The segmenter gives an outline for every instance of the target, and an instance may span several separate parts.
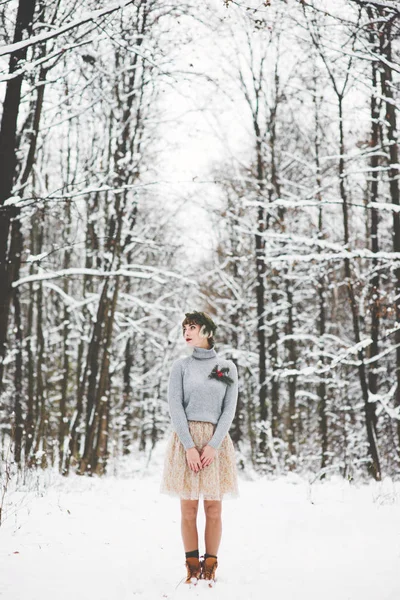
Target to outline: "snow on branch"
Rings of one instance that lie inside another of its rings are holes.
[[[6,82],[11,80],[22,75],[26,72],[30,72],[39,66],[53,59],[57,59],[61,55],[62,55],[67,51],[85,45],[92,43],[94,39],[89,39],[87,40],[65,45],[61,48],[41,58],[31,62],[24,62],[22,66],[18,69],[4,76],[0,77],[0,82]],[[55,64],[56,60],[54,60],[53,65]]]
[[[353,0],[357,4],[366,8],[370,7],[381,8],[387,9],[400,15],[400,3],[388,0]]]
[[[325,206],[338,205],[342,205],[343,203],[341,199],[324,201],[312,200],[291,200],[279,198],[271,202],[267,203],[263,200],[243,200],[243,206],[254,207],[265,207],[266,210],[276,207],[282,207],[286,209],[313,208],[313,207],[320,208]],[[376,210],[384,210],[394,212],[400,212],[400,206],[384,202],[373,202],[366,204],[361,204],[349,203],[349,206],[357,206],[364,209],[368,208]],[[397,165],[391,165],[386,169],[379,169],[381,171],[387,171]],[[367,169],[357,172],[371,172],[371,169]],[[376,173],[378,169],[374,169]]]
[[[315,247],[327,251],[302,254],[298,253],[294,254],[285,254],[280,252],[276,257],[272,253],[268,253],[267,259],[269,264],[284,262],[308,262],[313,261],[317,262],[333,260],[339,260],[357,258],[365,259],[400,260],[400,253],[380,251],[375,253],[368,249],[364,248],[349,250],[339,244],[315,238],[292,234],[275,233],[270,231],[267,231],[261,235],[268,241],[274,240],[286,244],[293,242],[306,247]],[[255,228],[247,228],[237,225],[234,230],[250,235],[260,235],[259,231]]]
[[[36,44],[59,36],[88,22],[97,20],[103,16],[124,8],[129,5],[134,3],[134,0],[127,0],[127,1],[114,4],[107,8],[90,12],[82,17],[52,31],[33,36],[25,40],[4,46],[0,50],[0,56],[11,54],[25,48],[32,46]]]
[[[75,192],[50,193],[44,196],[38,197],[29,197],[11,196],[4,202],[4,206],[16,206],[20,208],[27,206],[33,203],[49,201],[70,200],[78,197],[101,193],[120,193],[129,190],[136,190],[162,184],[171,184],[171,181],[150,181],[152,182],[127,184],[117,186],[105,185],[91,185]],[[184,181],[181,183],[193,183],[193,181]]]
[[[189,281],[186,275],[181,275],[171,271],[167,271],[153,267],[145,267],[141,265],[126,265],[125,267],[115,270],[105,271],[105,270],[85,268],[75,268],[63,269],[53,272],[47,272],[39,273],[24,277],[12,283],[12,287],[17,287],[24,284],[32,282],[37,282],[64,277],[86,275],[96,277],[109,277],[120,276],[137,278],[142,279],[149,279],[161,284],[167,283],[167,277],[172,277]],[[130,270],[131,267],[138,268],[134,271]],[[167,276],[164,278],[160,275]],[[193,280],[191,283],[195,283]]]
[[[64,301],[65,305],[69,307],[70,310],[75,310],[82,307],[87,305],[98,297],[98,294],[94,294],[89,297],[82,300],[77,300],[70,295],[66,293],[63,289],[53,283],[48,282],[44,282],[43,287],[51,290],[58,294]]]
[[[331,363],[322,367],[311,366],[300,369],[284,369],[280,372],[279,377],[286,378],[294,376],[310,376],[312,375],[328,373],[337,366],[343,362],[352,355],[357,355],[359,351],[364,349],[372,344],[373,340],[368,337],[348,348],[331,361]]]
[[[374,394],[369,390],[368,397],[368,401],[371,403],[379,403],[382,411],[383,409],[392,419],[400,420],[400,407],[393,407],[389,405],[390,400],[394,399],[397,386],[397,382],[391,386],[389,391],[385,394]]]

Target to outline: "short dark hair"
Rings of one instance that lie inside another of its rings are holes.
[[[194,311],[194,312],[185,313],[185,318],[182,323],[183,335],[185,325],[196,324],[201,327],[200,332],[203,336],[208,338],[208,342],[211,349],[214,345],[214,334],[217,328],[216,324],[214,322],[208,314],[203,312]]]

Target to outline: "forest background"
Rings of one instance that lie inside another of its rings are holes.
[[[236,417],[231,430],[240,468],[278,475],[290,471],[381,479],[383,474],[398,477],[400,461],[400,211],[397,122],[399,103],[399,2],[382,0],[267,0],[263,3],[208,0],[202,3],[140,0],[111,3],[74,0],[1,2],[0,257],[0,446],[2,477],[13,469],[57,467],[61,473],[105,473],[108,461],[137,451],[150,454],[170,428],[166,390],[171,361],[185,353],[180,324],[186,311],[207,310],[218,324],[217,351],[238,366],[240,390]]]

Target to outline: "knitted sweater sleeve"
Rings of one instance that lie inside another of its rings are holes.
[[[238,377],[236,365],[231,361],[229,361],[229,376],[233,379],[233,383],[227,386],[223,403],[222,411],[212,438],[208,443],[208,445],[216,449],[218,449],[224,438],[228,433],[235,415],[238,395]]]
[[[195,446],[189,430],[189,426],[183,404],[183,384],[182,361],[179,359],[173,363],[170,374],[168,386],[168,398],[169,410],[173,427],[183,445],[186,450]]]

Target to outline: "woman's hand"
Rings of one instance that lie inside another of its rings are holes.
[[[202,450],[201,453],[201,459],[202,467],[205,467],[210,465],[213,461],[216,455],[217,450],[207,444]]]
[[[195,472],[197,472],[202,469],[202,465],[199,452],[198,451],[196,447],[192,447],[186,451],[186,455],[187,461],[189,468]]]

